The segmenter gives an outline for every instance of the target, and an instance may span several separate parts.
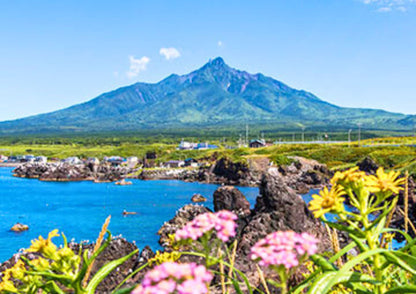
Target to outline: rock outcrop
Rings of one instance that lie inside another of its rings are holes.
[[[16,223],[16,224],[12,226],[10,230],[14,232],[21,232],[29,230],[29,226],[24,224],[18,223]]]
[[[236,188],[232,186],[221,186],[215,191],[213,196],[214,200],[214,211],[227,210],[232,211],[239,215],[250,215],[250,204],[247,200],[245,196]]]
[[[205,197],[198,193],[197,193],[192,196],[191,201],[195,203],[205,202],[208,200]]]
[[[96,182],[113,182],[125,178],[130,173],[134,171],[128,167],[120,166],[112,166],[105,164],[98,165],[90,164],[82,164],[76,165],[65,163],[27,163],[19,166],[15,169],[13,171],[14,176],[25,178],[36,178],[42,181],[77,181],[90,180]]]
[[[243,214],[239,213],[238,225],[236,238],[238,243],[236,262],[236,267],[246,273],[250,280],[255,286],[260,284],[255,262],[250,261],[249,255],[251,247],[259,240],[268,234],[277,231],[285,231],[289,230],[297,232],[308,232],[320,240],[319,251],[331,250],[331,244],[326,231],[319,220],[315,219],[300,195],[299,195],[285,183],[281,174],[277,169],[272,169],[262,177],[260,187],[260,195],[257,199],[255,207],[251,212],[249,209],[249,205],[245,197],[238,189],[228,186],[218,188],[214,194],[214,203],[215,211],[223,209],[227,209],[235,212],[248,210],[248,214]],[[167,245],[167,235],[173,233],[198,215],[210,211],[202,206],[188,205],[178,211],[177,215],[170,221],[164,224],[158,233],[161,235],[160,242],[162,246]],[[270,274],[266,270],[266,274]]]
[[[159,230],[157,234],[160,236],[159,240],[159,244],[164,247],[168,249],[169,245],[169,235],[175,233],[179,229],[185,226],[185,224],[194,219],[198,215],[204,213],[212,211],[204,206],[190,204],[181,208],[177,211],[175,216],[169,221],[164,223],[162,227]]]
[[[358,163],[357,164],[357,165],[360,170],[365,172],[369,174],[375,174],[379,167],[379,165],[370,157],[365,157],[363,160]]]

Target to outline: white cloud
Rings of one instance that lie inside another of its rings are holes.
[[[218,44],[217,42],[218,47],[222,47],[223,46],[223,42],[222,41],[218,41]]]
[[[147,64],[151,61],[149,60],[151,59],[146,56],[144,56],[139,59],[137,59],[133,56],[129,56],[130,65],[129,70],[126,74],[128,78],[132,78],[137,77],[139,73],[146,70],[147,68]]]
[[[390,7],[381,7],[376,10],[379,12],[388,12],[392,11],[392,8]]]
[[[166,60],[176,59],[177,58],[181,56],[180,52],[175,48],[171,47],[169,48],[161,48],[159,52],[160,54],[160,55],[164,56]]]
[[[416,0],[361,0],[364,4],[371,5],[375,6],[377,11],[380,12],[389,12],[393,11],[406,12],[410,6],[416,4]]]

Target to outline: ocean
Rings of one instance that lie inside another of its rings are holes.
[[[42,182],[35,179],[25,179],[12,177],[12,168],[0,168],[0,263],[8,259],[21,248],[30,247],[31,241],[41,235],[45,238],[49,232],[54,229],[64,232],[68,239],[77,241],[86,240],[93,242],[97,237],[103,223],[108,215],[112,216],[109,229],[113,235],[121,235],[130,241],[135,241],[139,248],[149,245],[154,250],[159,249],[157,232],[164,222],[172,218],[177,210],[186,204],[191,203],[190,199],[194,193],[200,193],[209,200],[203,204],[212,209],[213,194],[219,185],[196,183],[188,183],[174,180],[152,181],[132,180],[133,186],[118,186],[113,183],[73,182]],[[258,195],[258,188],[246,187],[238,187],[253,206]],[[21,233],[10,232],[10,228],[17,222],[29,225],[29,230]],[[137,215],[122,216],[123,210],[138,212]],[[53,240],[60,244],[63,239],[59,237]]]

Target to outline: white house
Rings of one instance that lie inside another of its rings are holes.
[[[63,162],[73,165],[77,165],[82,164],[82,161],[77,157],[69,157],[65,159],[64,158]]]
[[[139,161],[138,157],[134,156],[130,156],[132,157],[128,157],[127,160],[127,165],[132,168],[136,166],[137,165]]]
[[[47,163],[48,160],[46,156],[37,156],[34,161],[40,163]]]

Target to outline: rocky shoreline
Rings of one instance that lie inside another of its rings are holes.
[[[37,179],[41,181],[69,182],[72,181],[93,181],[98,183],[103,182],[111,182],[118,181],[125,178],[135,170],[122,166],[113,166],[106,164],[82,164],[76,165],[58,162],[60,163],[29,163],[21,164],[12,171],[13,176],[22,178]]]
[[[247,258],[250,247],[257,241],[269,233],[278,230],[293,230],[297,232],[309,232],[321,240],[320,251],[330,250],[330,243],[323,226],[311,214],[301,196],[284,182],[285,176],[276,168],[272,168],[260,178],[260,195],[256,201],[255,207],[251,210],[248,202],[244,195],[234,186],[221,186],[214,192],[214,211],[226,209],[235,212],[238,216],[238,231],[236,238],[238,242],[236,267],[246,272],[253,285],[259,285],[260,281],[254,264]],[[166,251],[170,251],[168,235],[173,233],[198,215],[211,210],[201,205],[189,204],[178,210],[174,218],[162,225],[158,233],[160,237],[159,242]],[[109,293],[130,273],[154,256],[154,252],[147,246],[141,250],[140,254],[133,257],[115,271],[101,283],[98,293]],[[100,256],[95,267],[95,271],[106,262],[116,259],[136,249],[136,245],[121,238],[116,238]],[[16,254],[7,261],[0,265],[0,271],[10,267],[23,255],[30,259],[37,258],[34,254],[21,252]],[[142,271],[128,281],[126,286],[138,283],[146,271]],[[71,243],[71,248],[78,253],[80,244]],[[83,250],[89,250],[93,249],[93,244],[82,245]],[[182,256],[183,261],[195,260],[188,256]]]
[[[78,181],[93,181],[97,183],[106,182],[114,182],[129,178],[133,179],[150,180],[180,180],[188,182],[196,182],[225,185],[246,186],[256,187],[260,184],[262,175],[270,168],[275,169],[285,183],[290,187],[301,194],[306,193],[312,188],[319,188],[326,184],[328,179],[331,175],[326,166],[321,164],[316,161],[298,157],[293,157],[293,163],[287,166],[271,167],[269,161],[264,158],[260,165],[259,162],[237,163],[225,158],[218,159],[211,165],[203,165],[198,168],[145,168],[139,171],[125,166],[114,166],[107,164],[80,164],[76,165],[65,163],[25,163],[20,165],[13,170],[13,176],[22,178],[37,179],[43,181],[55,181],[59,182]]]
[[[293,164],[285,167],[271,167],[259,177],[259,195],[256,200],[255,206],[252,210],[245,196],[234,186],[221,185],[214,193],[214,212],[225,209],[232,211],[238,215],[238,224],[236,240],[238,245],[236,253],[236,267],[245,273],[253,285],[260,286],[261,282],[255,265],[248,257],[250,248],[260,239],[272,232],[291,230],[297,232],[307,232],[320,240],[319,248],[320,252],[332,250],[331,243],[326,230],[320,221],[313,217],[301,195],[306,189],[319,187],[328,184],[328,177],[329,173],[326,167],[315,162],[299,158]],[[176,215],[170,220],[164,223],[157,233],[159,237],[159,243],[167,253],[172,250],[169,240],[169,235],[174,233],[198,215],[210,211],[207,207],[194,204],[188,204],[177,211]],[[156,254],[147,246],[115,271],[101,283],[98,293],[109,293],[130,273],[141,266]],[[137,248],[134,242],[129,242],[122,238],[115,238],[110,245],[99,258],[94,271],[105,263],[123,256]],[[16,254],[7,261],[0,265],[0,271],[10,267],[24,254],[27,258],[32,259],[37,257],[31,254],[21,252]],[[415,186],[413,180],[409,180],[409,186],[411,193],[409,200],[412,221],[416,208],[416,203],[414,194]],[[146,271],[141,271],[126,282],[126,286],[137,284],[143,277]],[[361,169],[373,174],[377,167],[371,162],[364,162],[359,165]],[[397,228],[403,229],[403,217],[396,211],[393,222]],[[293,277],[293,283],[298,283],[302,278],[302,268]],[[198,262],[197,258],[182,255],[181,260],[185,262],[194,261]],[[71,248],[75,251],[79,250],[80,244],[71,243]],[[82,245],[83,250],[91,250],[93,244]],[[340,243],[346,243],[345,236],[339,235]],[[272,278],[272,272],[266,272],[266,278]],[[399,207],[402,207],[403,194],[399,201]],[[219,180],[219,175],[213,172]],[[212,293],[221,293],[214,290]]]

